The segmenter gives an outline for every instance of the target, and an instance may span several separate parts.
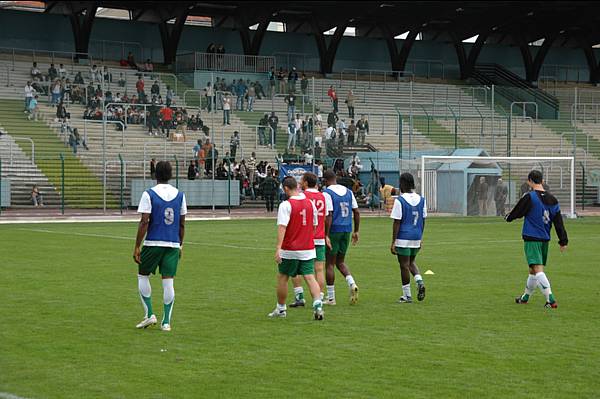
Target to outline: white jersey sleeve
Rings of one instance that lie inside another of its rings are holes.
[[[280,204],[278,208],[277,225],[287,226],[290,220],[291,214],[291,209],[292,211],[291,205],[289,201],[285,201]]]
[[[144,191],[141,197],[138,208],[137,212],[140,213],[144,213],[148,214],[152,213],[152,207],[150,195],[145,191]]]
[[[181,194],[183,195],[181,207],[180,211],[180,215],[186,215],[187,213],[187,205],[186,201],[185,194]]]
[[[333,212],[333,206],[332,199],[329,193],[325,192],[323,192],[323,193],[325,200],[326,214]]]
[[[390,217],[393,219],[398,220],[402,220],[402,206],[399,200],[395,200],[394,203],[392,211]]]
[[[426,199],[422,200],[424,201],[423,208],[423,218],[426,218],[427,216],[427,204]]]
[[[314,202],[310,201],[311,204],[313,209],[313,224],[314,226],[318,226],[318,214],[317,209]]]
[[[358,207],[358,205],[355,197],[352,191],[351,190],[347,190],[350,191],[352,199],[352,209],[357,209]]]

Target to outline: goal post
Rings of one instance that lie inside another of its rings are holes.
[[[526,190],[527,173],[537,168],[544,176],[545,188],[558,198],[565,215],[570,218],[576,218],[575,197],[575,157],[515,157],[422,155],[420,165],[420,173],[421,193],[427,198],[428,210],[432,212],[465,215],[493,216],[507,213]]]

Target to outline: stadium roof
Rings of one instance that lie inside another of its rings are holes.
[[[355,36],[387,39],[393,69],[402,70],[415,39],[454,43],[461,66],[465,65],[465,71],[474,63],[484,43],[520,46],[526,64],[533,66],[542,62],[549,48],[558,46],[584,49],[590,65],[598,66],[591,48],[600,43],[600,2],[582,1],[333,1],[149,1],[45,1],[45,13],[78,15],[81,21],[81,32],[85,34],[85,21],[100,8],[127,10],[131,20],[160,24],[164,43],[177,46],[181,28],[189,17],[210,17],[212,26],[239,30],[245,54],[258,54],[264,33],[271,22],[283,22],[287,32],[314,34],[321,56],[322,70],[327,71],[331,67],[339,41],[348,27],[354,28]],[[396,38],[402,33],[407,37],[399,50],[396,46]],[[325,41],[323,33],[335,29],[329,44]],[[541,47],[534,57],[528,48],[533,44]],[[465,51],[464,40],[473,44],[471,51]],[[165,28],[168,21],[176,27]],[[256,33],[250,34],[251,25]]]

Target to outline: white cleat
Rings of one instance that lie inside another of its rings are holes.
[[[335,298],[328,298],[327,300],[323,302],[325,305],[334,306],[336,305],[336,301]]]
[[[324,312],[322,308],[323,307],[318,307],[318,308],[314,310],[314,319],[320,321],[322,321],[324,318]]]
[[[356,284],[352,284],[352,285],[350,288],[350,304],[356,304],[358,301],[358,293],[359,289],[357,285]]]
[[[149,327],[149,326],[157,324],[157,320],[155,315],[151,315],[151,316],[144,319],[139,323],[136,326],[137,329],[140,329]]]
[[[276,308],[274,311],[268,314],[268,317],[273,318],[286,318],[287,314],[286,310],[280,310]]]
[[[161,326],[161,330],[166,332],[171,331],[171,327],[170,324],[162,324]]]

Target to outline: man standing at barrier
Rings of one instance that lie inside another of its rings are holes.
[[[358,288],[350,271],[344,262],[346,253],[351,240],[353,245],[357,245],[359,238],[360,214],[358,210],[358,205],[352,191],[341,185],[337,184],[336,176],[330,169],[324,173],[324,180],[327,187],[324,192],[331,197],[332,205],[332,211],[326,217],[325,223],[327,252],[326,257],[327,266],[326,273],[327,294],[328,298],[326,304],[332,305],[336,305],[335,294],[335,266],[345,278],[350,290],[350,304],[356,304],[358,300]],[[354,231],[353,228],[353,218],[354,220]]]
[[[505,205],[508,194],[508,189],[501,176],[497,181],[496,189],[495,190],[494,197],[496,208],[496,215],[505,217]]]
[[[138,264],[138,288],[145,314],[144,319],[135,326],[139,329],[146,328],[157,323],[157,319],[152,308],[150,274],[155,274],[157,267],[162,277],[164,312],[161,327],[163,331],[171,331],[170,320],[175,296],[173,282],[181,254],[185,228],[185,216],[187,212],[187,208],[184,194],[168,183],[172,176],[172,167],[168,161],[160,161],[156,166],[157,185],[143,193],[138,208],[138,213],[142,214],[138,229],[133,256],[134,261]]]
[[[506,218],[507,223],[522,217],[525,218],[522,231],[522,237],[524,241],[524,249],[529,268],[529,273],[524,294],[516,298],[516,304],[526,304],[537,286],[546,298],[545,308],[557,308],[557,304],[551,289],[550,283],[544,271],[546,264],[551,230],[554,225],[559,241],[560,251],[563,252],[567,249],[568,241],[567,233],[564,227],[558,200],[543,188],[543,174],[537,170],[532,170],[528,176],[528,184],[531,189],[529,193],[525,194]]]
[[[312,202],[303,194],[299,192],[295,178],[288,176],[283,180],[282,184],[287,200],[279,205],[277,222],[278,228],[278,240],[275,255],[275,259],[278,265],[277,288],[277,306],[268,316],[274,318],[283,318],[287,316],[286,302],[289,277],[294,277],[301,274],[309,287],[313,300],[313,312],[315,320],[323,320],[323,312],[319,286],[315,278],[314,271],[315,248],[314,241],[314,230],[318,223],[317,212]]]

